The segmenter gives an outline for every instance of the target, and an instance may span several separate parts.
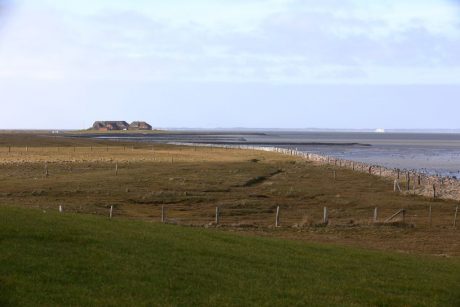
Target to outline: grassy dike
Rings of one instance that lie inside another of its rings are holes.
[[[125,305],[138,306],[151,305],[174,306],[197,305],[205,306],[290,305],[356,306],[360,305],[399,306],[460,306],[460,263],[458,258],[446,259],[421,256],[414,256],[313,244],[276,239],[245,236],[217,231],[118,219],[110,221],[105,217],[53,212],[0,206],[0,306],[41,306],[59,305],[87,306],[102,305]]]

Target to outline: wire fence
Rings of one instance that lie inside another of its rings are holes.
[[[100,215],[110,218],[131,218],[171,224],[205,227],[213,226],[247,228],[306,228],[329,227],[357,227],[380,226],[443,229],[457,229],[458,221],[459,206],[445,205],[447,204],[420,205],[407,208],[389,207],[366,207],[356,208],[305,206],[270,206],[266,208],[241,208],[237,206],[207,206],[198,208],[182,205],[170,205],[154,205],[145,210],[134,215],[123,206],[116,205],[110,206],[104,206],[88,209],[77,208],[72,206],[61,205],[57,207],[47,208],[61,212],[82,213]]]

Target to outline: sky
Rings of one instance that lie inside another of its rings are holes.
[[[457,116],[460,112],[460,1],[448,0],[222,0],[77,0],[0,0],[0,129],[79,129],[88,127],[96,120],[145,120],[157,128],[177,127],[206,128],[315,128],[460,129]]]

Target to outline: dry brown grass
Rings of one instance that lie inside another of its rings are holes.
[[[44,210],[56,210],[60,204],[67,211],[107,215],[109,206],[115,207],[115,216],[155,221],[159,221],[162,205],[167,209],[168,222],[188,225],[205,226],[213,222],[216,205],[221,208],[221,228],[274,236],[420,253],[460,255],[460,232],[452,228],[454,210],[457,202],[434,200],[414,196],[392,193],[393,183],[378,177],[337,169],[337,180],[333,181],[332,166],[318,166],[299,159],[266,152],[156,145],[122,142],[98,141],[57,137],[44,134],[0,134],[0,203],[6,205],[38,207]],[[375,206],[379,208],[380,222],[401,208],[407,209],[406,224],[374,224],[372,219]],[[276,206],[281,208],[281,229],[274,229]],[[329,208],[330,226],[321,225],[324,206]],[[429,227],[428,208],[431,204],[433,211],[433,226]],[[45,164],[50,175],[45,177]],[[114,168],[118,164],[117,176]]]

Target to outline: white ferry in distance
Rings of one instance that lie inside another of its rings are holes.
[[[379,128],[375,130],[375,133],[385,133],[386,132],[385,129],[381,128]]]

